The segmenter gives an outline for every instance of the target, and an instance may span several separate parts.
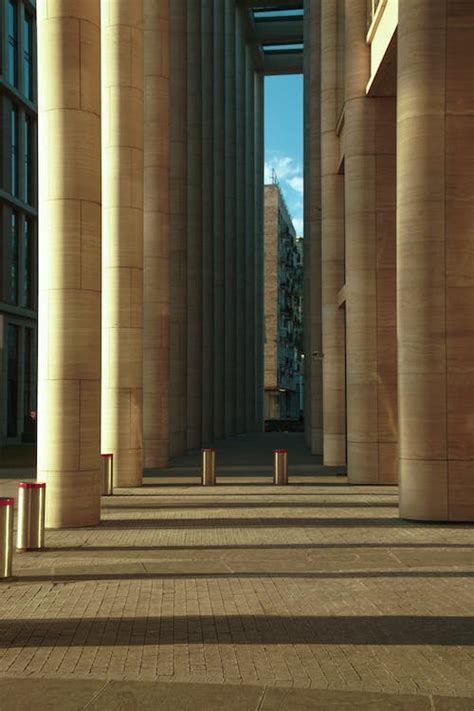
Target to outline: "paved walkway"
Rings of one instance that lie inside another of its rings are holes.
[[[218,486],[202,489],[194,472],[197,458],[181,460],[165,472],[148,472],[143,489],[119,490],[114,497],[103,499],[103,522],[98,528],[47,532],[47,551],[14,556],[14,582],[0,584],[0,709],[48,708],[71,709],[260,709],[427,709],[440,711],[474,709],[474,539],[472,526],[407,523],[398,519],[396,487],[349,487],[345,477],[323,469],[317,460],[306,455],[299,435],[285,436],[294,466],[291,486],[272,487],[267,459],[275,434],[248,439],[255,466],[245,453],[246,440],[237,438],[220,449],[221,475]],[[0,480],[0,496],[13,494],[17,484],[12,478]]]

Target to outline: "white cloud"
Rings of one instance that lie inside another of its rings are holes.
[[[276,172],[279,181],[285,181],[301,173],[301,168],[297,162],[289,156],[274,155],[269,160],[265,162],[265,182],[271,182],[272,170]]]
[[[299,193],[303,194],[304,184],[303,178],[300,174],[291,178],[286,181],[291,188],[295,191]]]

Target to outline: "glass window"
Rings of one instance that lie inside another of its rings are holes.
[[[24,333],[25,337],[24,348],[24,391],[23,395],[24,411],[25,418],[28,418],[30,412],[34,405],[32,398],[32,360],[33,338],[33,330],[30,328],[25,328]]]
[[[18,62],[17,57],[18,37],[17,24],[18,10],[16,0],[8,0],[7,13],[8,50],[8,81],[14,86],[18,86]]]
[[[25,168],[24,173],[24,198],[27,203],[32,204],[32,179],[33,175],[32,168],[32,122],[29,116],[27,114],[23,123],[23,133],[24,155]]]
[[[28,308],[33,308],[33,302],[32,278],[33,272],[33,249],[32,226],[31,220],[29,218],[25,218],[24,222],[23,237],[23,273],[22,277],[23,281],[22,296],[22,306]]]
[[[33,100],[33,25],[31,16],[25,13],[23,24],[23,43],[24,47],[23,66],[23,93],[31,100]]]
[[[18,108],[13,104],[10,111],[10,125],[11,147],[11,168],[10,172],[11,184],[11,191],[13,196],[18,196],[18,179],[19,175],[18,157]]]
[[[7,332],[7,437],[16,437],[18,433],[18,405],[19,365],[18,361],[19,355],[19,327],[8,323]]]
[[[18,304],[18,289],[19,257],[18,230],[18,216],[16,212],[12,210],[11,214],[10,235],[10,295],[9,302],[13,304]]]

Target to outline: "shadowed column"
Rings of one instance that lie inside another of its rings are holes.
[[[100,518],[100,153],[100,23],[98,3],[40,2],[37,6],[38,23],[39,165],[39,269],[38,424],[38,479],[47,483],[46,526],[56,528],[96,525]]]
[[[323,375],[323,442],[324,464],[330,466],[340,466],[346,463],[345,392],[345,334],[344,311],[338,307],[338,294],[344,285],[344,196],[343,175],[339,174],[339,140],[336,133],[338,84],[337,79],[337,6],[332,0],[321,0],[321,17],[311,14],[312,32],[321,32],[321,196],[322,218],[321,270],[322,326]]]
[[[102,451],[114,454],[114,486],[134,486],[142,484],[143,456],[143,92],[143,2],[137,0],[132,3],[114,0],[101,0],[102,37],[103,167],[102,184],[103,206],[103,319],[102,396]]]

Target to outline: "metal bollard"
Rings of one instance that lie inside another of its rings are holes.
[[[7,580],[11,578],[12,574],[13,536],[14,498],[0,498],[0,580]]]
[[[109,496],[113,495],[113,454],[109,453],[110,454],[102,454],[101,456],[103,460],[103,485],[102,496]]]
[[[26,483],[22,481],[19,485],[18,496],[17,546],[17,552],[40,550],[44,548],[45,528],[45,502],[46,484],[42,482]]]
[[[216,449],[202,449],[201,482],[203,486],[216,485]]]
[[[288,454],[287,450],[274,450],[274,485],[284,485],[288,484]]]

